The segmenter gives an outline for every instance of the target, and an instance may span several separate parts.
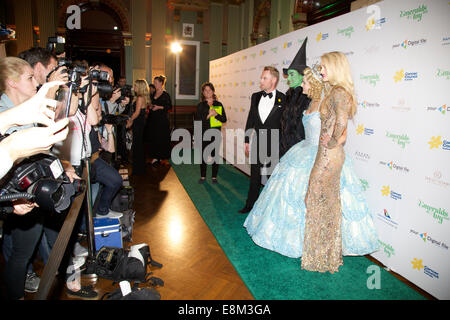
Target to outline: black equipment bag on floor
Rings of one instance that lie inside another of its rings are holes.
[[[94,272],[100,277],[118,282],[125,280],[130,281],[134,281],[138,283],[142,283],[150,281],[151,283],[163,285],[164,283],[161,279],[154,277],[147,279],[147,266],[150,265],[158,267],[162,267],[162,265],[152,259],[149,246],[146,244],[139,244],[141,245],[132,246],[130,251],[122,248],[110,247],[102,247],[98,252],[96,256]]]
[[[122,186],[114,198],[111,203],[110,209],[117,212],[122,212],[126,210],[133,209],[134,197],[134,188],[130,186]]]

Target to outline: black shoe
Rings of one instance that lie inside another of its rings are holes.
[[[245,214],[251,211],[252,208],[245,206],[244,208],[238,211],[239,213],[244,214]]]
[[[206,178],[202,178],[198,180],[199,185],[200,184],[203,184],[206,180]]]
[[[73,291],[66,288],[66,292],[68,296],[77,298],[88,299],[97,299],[98,297],[98,293],[95,291],[94,291],[92,286],[82,286],[80,290],[78,291]]]
[[[212,183],[214,184],[218,184],[217,178],[213,177],[212,179]]]

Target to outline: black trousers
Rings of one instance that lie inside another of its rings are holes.
[[[207,164],[204,159],[203,154],[206,147],[212,143],[215,143],[215,139],[214,137],[212,141],[203,141],[202,144],[202,162],[200,166],[200,171],[201,177],[206,177],[207,165]],[[213,149],[210,155],[213,159],[212,168],[212,178],[216,178],[218,173],[219,167],[214,158],[216,157],[215,149]]]

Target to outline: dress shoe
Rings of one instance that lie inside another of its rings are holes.
[[[245,207],[237,212],[240,212],[238,213],[244,214],[250,212],[252,208],[246,207]]]
[[[203,184],[206,180],[206,178],[200,178],[198,182],[199,184]]]

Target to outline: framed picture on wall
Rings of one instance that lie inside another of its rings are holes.
[[[194,36],[194,24],[183,23],[182,36],[188,38],[193,38]]]

